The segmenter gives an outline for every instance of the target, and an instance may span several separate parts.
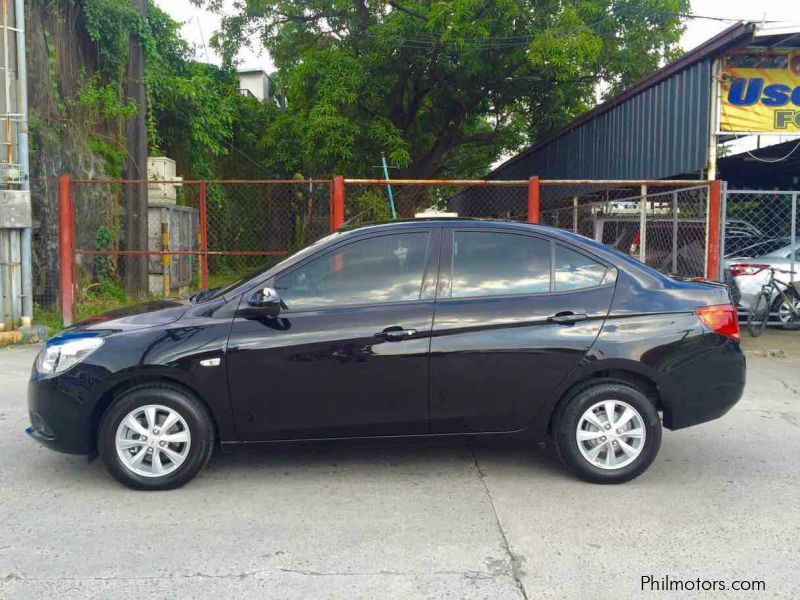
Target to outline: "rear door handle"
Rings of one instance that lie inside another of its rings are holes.
[[[396,341],[413,336],[417,333],[417,329],[405,329],[397,326],[387,328],[382,331],[375,334],[375,337],[381,338],[390,341]]]
[[[574,313],[570,311],[558,312],[557,314],[547,318],[548,322],[565,325],[573,324],[579,321],[588,320],[588,315],[584,313]]]

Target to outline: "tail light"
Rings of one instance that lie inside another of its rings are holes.
[[[709,329],[715,333],[736,340],[740,340],[740,334],[737,310],[732,304],[725,304],[721,305],[715,305],[696,308],[694,312],[702,323]]]
[[[771,265],[761,264],[737,264],[729,265],[729,272],[732,277],[747,275],[754,275],[768,268]]]

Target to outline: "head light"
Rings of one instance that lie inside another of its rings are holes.
[[[64,371],[84,359],[103,344],[103,339],[98,337],[86,337],[73,339],[48,345],[39,353],[36,363],[36,369],[41,374],[56,374]]]

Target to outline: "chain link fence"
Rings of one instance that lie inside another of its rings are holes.
[[[355,226],[397,218],[411,218],[420,213],[435,211],[454,213],[461,217],[492,218],[525,221],[528,216],[528,181],[421,181],[395,180],[388,183],[382,180],[345,179],[345,224]]]
[[[199,290],[224,284],[257,269],[269,267],[284,256],[313,242],[330,231],[331,180],[239,181],[136,181],[69,180],[68,189],[72,235],[71,250],[75,317],[80,318],[102,309],[131,302],[124,289],[126,257],[132,255],[146,256],[148,276],[147,295],[151,297],[185,297]],[[124,236],[126,190],[131,186],[146,186],[148,197],[148,250],[127,251]],[[53,285],[41,285],[37,303],[40,311],[54,310]]]
[[[741,312],[747,312],[754,297],[768,281],[769,275],[768,266],[785,271],[777,274],[778,278],[797,287],[800,279],[793,271],[797,271],[800,258],[797,235],[798,213],[798,191],[758,190],[726,190],[724,196],[724,235],[722,240],[723,276]],[[788,316],[788,311],[781,309],[777,296],[771,309],[772,320],[777,323],[784,316]],[[800,302],[800,294],[790,291],[795,294]]]
[[[65,321],[131,302],[123,287],[127,255],[147,257],[149,297],[186,296],[198,290],[221,285],[254,270],[265,268],[340,227],[413,217],[424,212],[454,213],[461,217],[490,218],[535,222],[568,229],[612,246],[662,271],[688,276],[704,276],[707,263],[710,182],[636,182],[525,180],[519,181],[445,180],[386,180],[364,179],[237,181],[167,181],[71,180],[65,176],[59,182],[59,206],[67,206],[67,213],[60,210],[58,239],[39,239],[39,247],[56,246],[60,264],[68,261],[70,282],[55,263],[47,276],[57,280],[37,287],[37,304],[45,310],[57,308],[58,296],[53,298],[52,289],[68,297],[61,305]],[[126,190],[132,185],[148,188],[148,250],[129,251],[124,236]]]
[[[610,246],[641,261],[662,272],[690,277],[706,276],[707,255],[709,183],[667,182],[576,182],[546,180],[541,182],[541,223],[570,230]]]

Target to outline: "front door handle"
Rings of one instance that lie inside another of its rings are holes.
[[[588,320],[588,315],[584,313],[574,313],[570,311],[556,313],[557,314],[547,318],[547,322],[565,325],[570,325],[579,321]]]
[[[412,329],[405,329],[397,326],[387,328],[382,331],[375,334],[375,337],[381,338],[390,341],[398,341],[412,336],[416,334],[418,330]]]

